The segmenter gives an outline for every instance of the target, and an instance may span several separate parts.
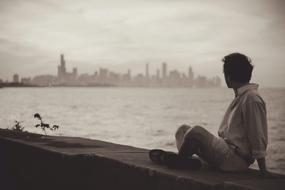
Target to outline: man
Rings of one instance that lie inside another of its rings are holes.
[[[232,53],[223,58],[224,63],[223,68],[225,80],[228,88],[232,88],[235,94],[235,98],[229,106],[225,114],[219,129],[218,132],[219,137],[216,137],[202,127],[198,126],[191,127],[186,125],[179,127],[175,135],[179,152],[178,154],[183,157],[188,157],[196,154],[214,168],[224,171],[245,171],[256,159],[262,175],[267,173],[265,158],[268,140],[267,133],[267,128],[266,107],[265,103],[257,91],[258,85],[250,83],[253,67],[250,58],[240,53]]]

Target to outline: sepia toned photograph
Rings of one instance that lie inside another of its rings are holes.
[[[0,186],[0,190],[194,190],[232,190],[285,190],[285,6],[285,1],[281,0],[215,0],[81,0],[0,0]]]

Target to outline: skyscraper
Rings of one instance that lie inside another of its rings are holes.
[[[60,57],[60,65],[58,67],[58,78],[62,80],[63,79],[65,78],[66,73],[66,69],[64,57],[64,54],[61,54]]]
[[[62,72],[65,73],[66,72],[66,68],[65,63],[64,54],[61,54],[60,60]]]
[[[191,66],[189,66],[188,73],[188,86],[192,87],[194,84],[194,73]]]
[[[13,77],[13,82],[15,83],[19,83],[19,75],[18,74],[14,74]]]
[[[78,76],[78,71],[76,67],[75,68],[74,66],[73,71],[72,73],[75,78]]]
[[[162,65],[162,78],[165,79],[167,78],[167,63],[163,62]]]
[[[147,62],[146,66],[146,70],[145,73],[146,71],[145,75],[146,79],[149,79],[149,64]]]
[[[188,72],[188,78],[192,81],[194,78],[194,74],[191,66],[190,65]]]

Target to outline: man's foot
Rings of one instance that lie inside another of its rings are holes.
[[[165,165],[170,168],[175,169],[189,169],[196,170],[200,168],[201,166],[202,165],[200,160],[192,157],[188,158],[182,157],[175,153],[161,150],[162,149],[154,149],[149,152],[149,156],[152,161],[157,164],[164,165]]]

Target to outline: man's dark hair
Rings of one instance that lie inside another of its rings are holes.
[[[251,59],[248,57],[240,53],[233,53],[224,57],[222,61],[224,62],[223,69],[225,75],[230,77],[230,79],[236,82],[243,83],[247,83],[250,81],[252,73],[253,67],[253,66],[251,63]]]

